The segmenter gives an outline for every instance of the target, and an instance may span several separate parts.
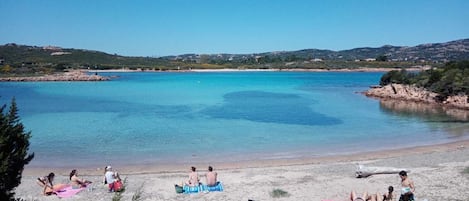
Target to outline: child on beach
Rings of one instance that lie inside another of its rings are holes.
[[[394,201],[395,199],[395,195],[394,197],[393,190],[394,190],[393,186],[389,186],[388,189],[388,193],[384,194],[383,197],[383,201]],[[379,196],[379,194],[376,195]]]

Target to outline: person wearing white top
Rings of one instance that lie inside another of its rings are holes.
[[[113,171],[111,166],[106,166],[105,169],[104,180],[104,184],[109,184],[110,191],[114,190],[113,189],[113,186],[114,182],[119,181],[121,180],[118,173]]]

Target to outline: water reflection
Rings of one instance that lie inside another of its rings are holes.
[[[415,120],[426,122],[429,127],[434,131],[438,130],[448,134],[452,137],[459,137],[469,135],[469,110],[456,109],[452,108],[446,108],[441,106],[423,103],[403,101],[401,100],[380,100],[380,109],[384,112],[390,114],[395,115],[406,118],[417,119]]]
[[[452,108],[446,108],[441,106],[424,103],[404,101],[400,100],[380,100],[380,107],[382,111],[393,114],[402,116],[423,118],[427,121],[448,122],[460,122],[464,123],[469,122],[469,110],[456,109]]]

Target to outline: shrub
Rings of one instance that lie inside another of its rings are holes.
[[[469,174],[469,167],[466,167],[463,171],[462,173],[465,174]]]
[[[142,183],[138,189],[136,191],[132,197],[132,201],[137,201],[142,200],[142,196],[144,183]]]
[[[15,99],[13,97],[8,113],[3,113],[7,105],[3,105],[0,109],[0,162],[1,160],[0,169],[0,200],[14,200],[14,194],[13,190],[21,183],[21,178],[24,167],[27,164],[34,158],[34,154],[28,154],[29,146],[29,140],[31,136],[31,132],[25,132],[19,117]]]
[[[289,193],[281,189],[275,189],[270,193],[271,197],[276,198],[284,197],[288,197],[289,195]]]
[[[380,81],[380,85],[385,85],[393,83],[402,84],[414,84],[419,87],[423,87],[428,90],[439,94],[439,97],[441,101],[445,100],[449,96],[464,94],[469,95],[469,61],[460,61],[458,62],[450,62],[446,64],[443,68],[439,69],[432,69],[428,70],[418,73],[413,73],[405,71],[405,69],[398,71],[394,70],[387,73],[382,76]]]

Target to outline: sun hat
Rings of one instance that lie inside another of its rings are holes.
[[[109,164],[109,166],[105,166],[107,167],[104,169],[109,170],[112,168]]]

